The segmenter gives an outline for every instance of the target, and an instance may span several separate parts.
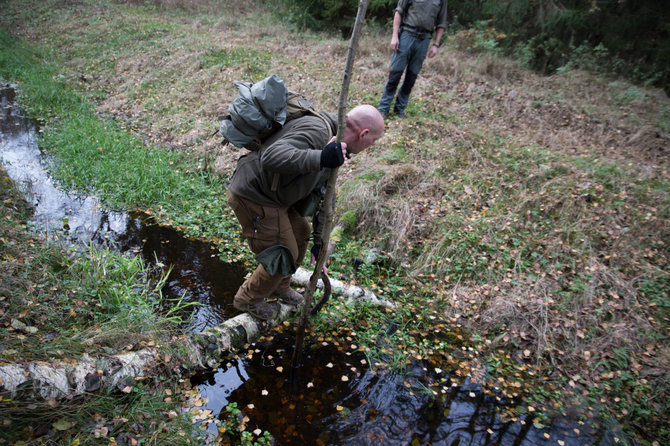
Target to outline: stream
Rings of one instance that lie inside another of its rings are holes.
[[[201,374],[191,380],[202,396],[202,409],[225,415],[225,406],[234,401],[249,419],[248,428],[270,431],[277,445],[500,445],[504,446],[535,445],[579,446],[621,444],[622,434],[617,427],[603,428],[600,423],[584,421],[573,412],[537,423],[531,415],[509,420],[502,415],[509,403],[481,391],[481,387],[468,379],[456,378],[450,370],[433,361],[414,361],[402,372],[372,368],[363,352],[322,343],[306,343],[301,366],[291,380],[289,374],[295,336],[293,328],[275,332],[271,339],[262,339],[250,347],[251,351],[223,361],[217,370]],[[31,226],[47,235],[59,232],[73,243],[85,245],[92,242],[114,247],[122,252],[142,255],[147,264],[173,266],[162,293],[167,299],[182,298],[203,303],[195,308],[185,329],[196,333],[220,323],[237,313],[232,306],[232,299],[246,272],[242,266],[221,262],[208,243],[188,239],[172,229],[150,224],[143,216],[105,210],[96,198],[61,191],[51,178],[49,160],[38,148],[38,128],[16,104],[14,88],[0,85],[0,161],[12,180],[19,185],[34,208]]]

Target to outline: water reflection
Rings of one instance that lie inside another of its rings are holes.
[[[274,437],[277,445],[446,445],[491,445],[512,446],[551,445],[575,446],[620,444],[611,431],[592,427],[566,415],[544,421],[545,427],[537,427],[532,418],[505,420],[499,416],[511,403],[482,392],[479,385],[470,381],[452,382],[449,370],[442,364],[435,364],[428,361],[414,361],[402,372],[371,369],[364,354],[334,345],[307,344],[302,367],[291,377],[291,361],[294,333],[289,331],[250,346],[251,354],[226,364],[218,371],[193,379],[207,399],[206,408],[218,413],[230,402],[234,402],[250,420],[248,429],[268,430]]]
[[[122,250],[140,251],[147,262],[151,264],[157,263],[172,267],[168,279],[162,290],[163,295],[170,299],[178,299],[185,295],[188,301],[199,302],[203,306],[191,307],[182,315],[186,319],[191,318],[185,327],[187,331],[198,332],[221,323],[239,312],[232,307],[232,301],[235,293],[243,281],[245,271],[242,266],[222,262],[211,244],[196,240],[187,239],[180,233],[170,228],[154,225],[143,224],[137,230],[129,232],[122,240]]]
[[[13,96],[13,90],[5,88],[0,95],[2,107],[0,114],[0,136],[1,140],[0,160],[11,178],[21,187],[28,202],[32,204],[35,210],[33,217],[34,224],[43,231],[66,231],[71,238],[86,243],[91,240],[100,240],[110,237],[115,237],[127,231],[130,218],[126,214],[104,210],[95,198],[70,194],[55,187],[49,172],[49,166],[42,157],[37,144],[36,127],[13,102],[9,101]]]
[[[190,307],[189,314],[183,314],[184,319],[189,319],[186,330],[200,331],[218,324],[231,316],[233,295],[242,282],[245,271],[241,266],[222,263],[208,243],[187,239],[176,231],[156,225],[142,215],[111,211],[104,208],[95,197],[65,192],[57,186],[49,173],[51,166],[38,148],[37,139],[37,127],[14,102],[14,89],[10,87],[0,88],[0,161],[10,177],[22,188],[27,201],[33,205],[34,211],[31,222],[37,230],[48,234],[56,232],[73,243],[86,245],[90,242],[112,246],[122,251],[142,255],[149,265],[161,265],[171,268],[169,279],[162,291],[166,300],[184,298],[188,301],[199,302],[202,306]]]

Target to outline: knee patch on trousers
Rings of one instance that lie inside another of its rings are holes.
[[[403,73],[403,71],[394,71],[389,73],[388,79],[387,81],[386,90],[391,93],[395,93],[396,90]]]
[[[418,77],[418,74],[414,73],[413,73],[408,70],[406,74],[405,73],[405,78],[401,87],[401,90],[404,94],[409,95]]]
[[[271,275],[277,275],[286,276],[292,274],[296,271],[295,260],[289,248],[284,245],[280,244],[266,249],[261,252],[256,256],[256,260],[263,265],[267,272]]]

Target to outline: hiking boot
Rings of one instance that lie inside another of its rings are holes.
[[[296,306],[302,305],[304,301],[303,295],[294,290],[289,288],[286,292],[274,294],[270,297],[275,297],[284,304]]]
[[[402,119],[406,119],[407,117],[404,111],[395,110],[394,112],[398,118]]]
[[[271,303],[263,301],[253,304],[247,304],[239,302],[234,300],[233,305],[235,308],[243,312],[246,312],[259,319],[267,321],[274,319],[278,316],[279,312],[278,304],[274,303]]]

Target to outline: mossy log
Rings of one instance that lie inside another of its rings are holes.
[[[0,366],[0,392],[15,399],[60,399],[95,392],[101,389],[128,391],[137,379],[143,379],[155,372],[164,361],[165,354],[153,347],[132,352],[92,357],[86,354],[77,360],[72,361],[32,362],[24,364],[10,364]],[[227,356],[239,352],[249,344],[255,341],[264,333],[286,320],[295,308],[291,306],[281,304],[280,312],[275,320],[264,322],[246,313],[238,315],[200,333],[188,334],[177,341],[171,347],[187,353],[186,357],[177,369],[182,372],[216,368]],[[339,294],[345,297],[347,304],[353,304],[363,299],[379,305],[392,305],[378,299],[370,292],[333,280],[333,294]],[[299,285],[309,280],[308,271],[298,271],[294,277],[294,282]]]

